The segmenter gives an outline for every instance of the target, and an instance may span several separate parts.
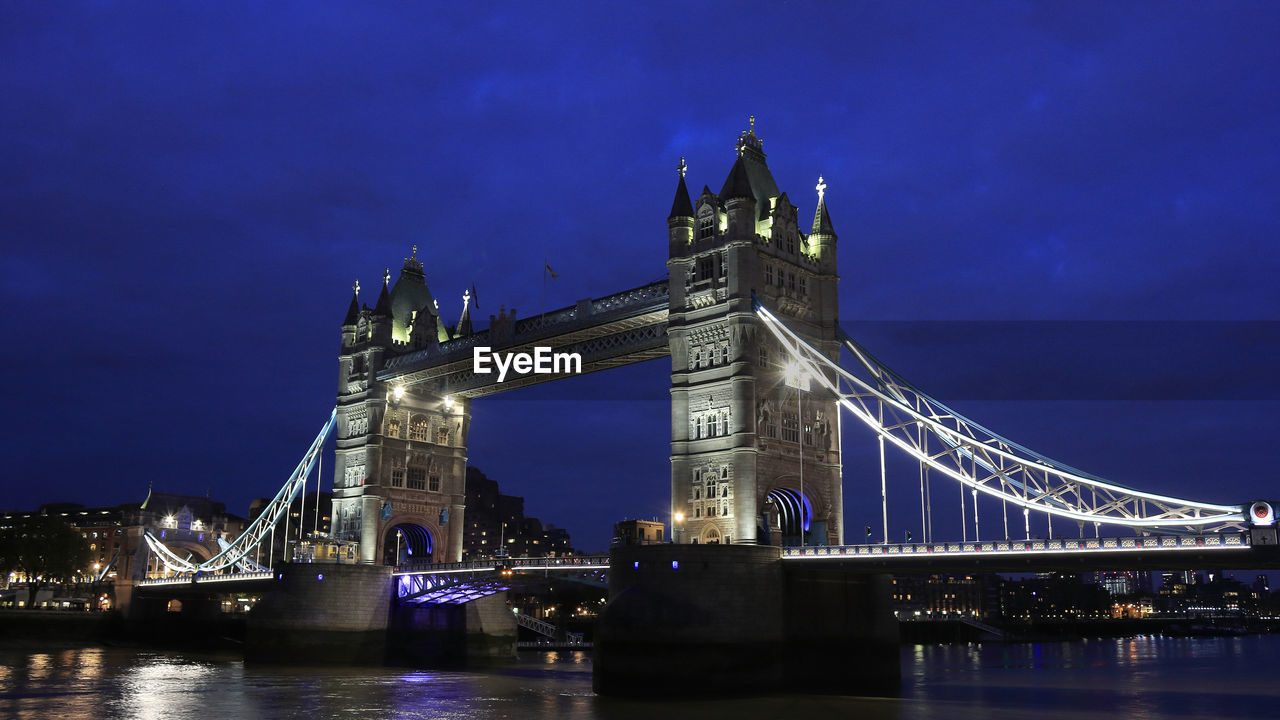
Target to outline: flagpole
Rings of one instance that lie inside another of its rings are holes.
[[[547,270],[549,263],[544,256],[544,267],[542,287],[542,294],[540,304],[540,317],[545,317],[545,294]]]

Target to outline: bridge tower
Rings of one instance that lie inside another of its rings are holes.
[[[376,379],[390,357],[433,345],[450,337],[427,285],[415,245],[413,256],[406,259],[397,281],[392,288],[388,269],[375,307],[361,306],[358,282],[343,324],[337,395],[337,444],[333,481],[332,529],[335,539],[359,543],[359,560],[364,563],[388,564],[416,558],[452,563],[461,560],[467,435],[470,421],[470,400],[444,394],[439,386],[428,383],[406,386]]]
[[[776,187],[753,123],[737,140],[735,161],[718,195],[705,186],[694,204],[686,187],[684,159],[668,223],[670,308],[668,333],[671,357],[673,538],[676,542],[801,544],[838,544],[843,543],[841,473],[837,404],[831,396],[785,383],[786,359],[753,315],[752,294],[800,335],[834,359],[839,355],[836,240],[824,197],[825,186],[819,178],[817,205],[810,233],[800,231],[797,207]]]

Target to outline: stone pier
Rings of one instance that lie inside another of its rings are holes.
[[[616,547],[611,554],[608,603],[597,627],[594,658],[596,691],[605,695],[656,697],[709,696],[735,693],[820,692],[884,696],[897,695],[900,683],[899,652],[888,578],[784,567],[779,547],[744,545],[661,545]]]

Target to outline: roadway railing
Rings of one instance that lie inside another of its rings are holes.
[[[887,556],[969,556],[1108,553],[1123,552],[1233,550],[1247,549],[1250,545],[1248,533],[1209,533],[1196,535],[1105,538],[1009,540],[932,543],[902,543],[830,546],[788,547],[783,550],[783,560],[838,559],[883,559]]]
[[[579,556],[547,558],[497,558],[451,563],[411,563],[398,566],[393,570],[393,575],[438,574],[495,571],[501,568],[507,568],[514,571],[529,570],[570,571],[607,569],[609,565],[609,555]]]
[[[173,576],[165,578],[151,578],[138,581],[137,586],[166,586],[245,581],[250,580],[269,580],[275,577],[274,572],[270,571],[262,572],[230,573],[225,574],[191,575]]]

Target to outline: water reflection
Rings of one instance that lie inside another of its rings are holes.
[[[650,720],[655,717],[750,720],[822,713],[870,718],[933,718],[994,720],[1035,715],[1046,720],[1105,715],[1130,718],[1270,717],[1280,695],[1270,676],[1280,657],[1280,637],[1256,636],[1232,638],[1142,638],[1010,645],[990,644],[903,647],[904,697],[895,699],[779,695],[773,688],[760,688],[761,697],[658,703],[613,700],[592,695],[589,651],[553,651],[526,655],[519,664],[484,673],[424,671],[398,668],[306,667],[246,664],[238,658],[184,655],[127,649],[91,648],[45,652],[0,649],[0,718],[87,718],[256,717],[279,718],[449,718],[453,720],[535,717]]]

